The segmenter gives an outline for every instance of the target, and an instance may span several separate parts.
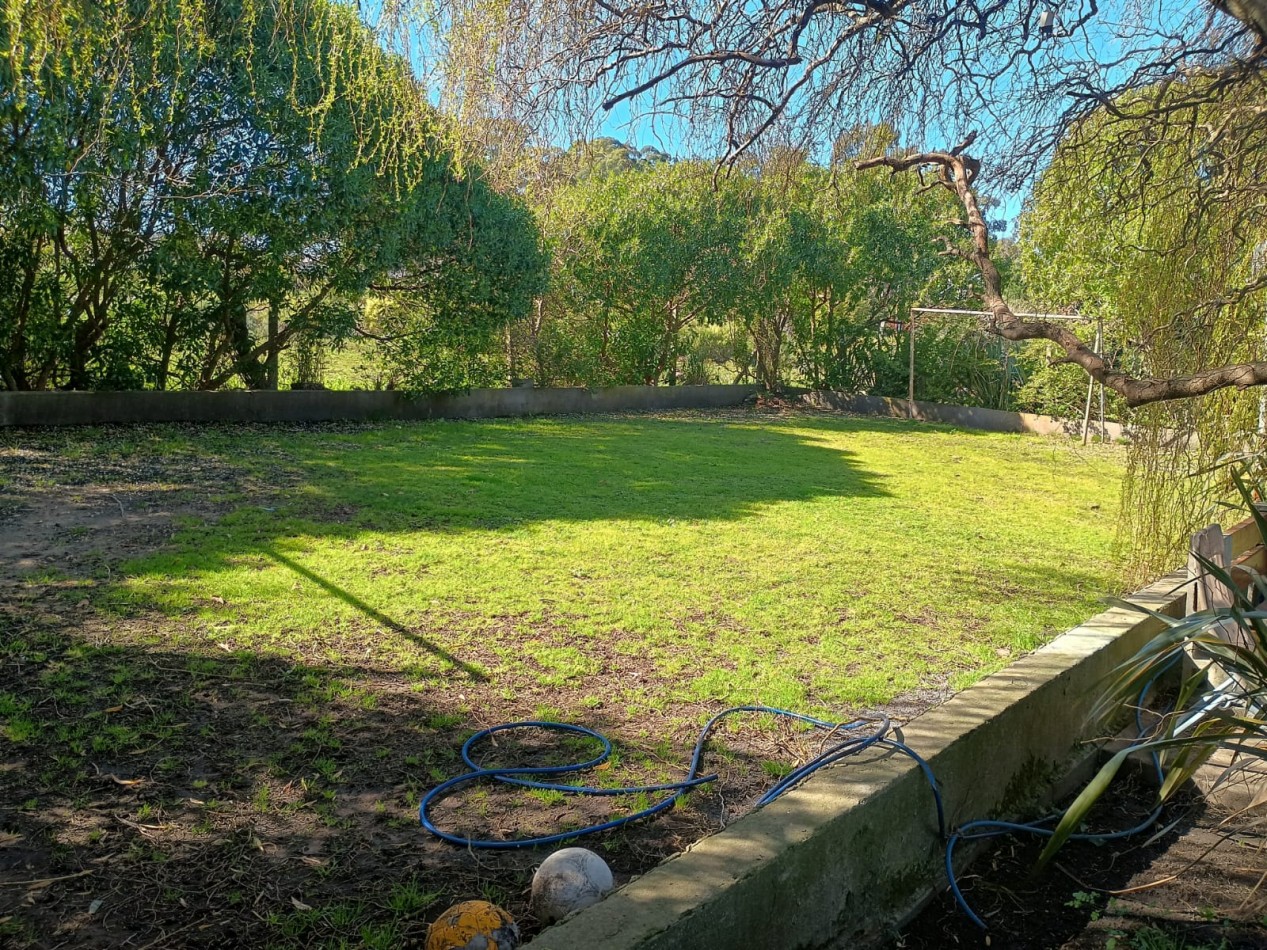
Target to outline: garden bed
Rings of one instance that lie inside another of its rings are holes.
[[[948,947],[1032,948],[1036,950],[1230,950],[1267,947],[1267,894],[1262,889],[1267,863],[1261,815],[1237,815],[1211,805],[1192,789],[1173,798],[1154,830],[1124,841],[1099,844],[1072,842],[1062,850],[1048,870],[1034,871],[1042,840],[1031,837],[1003,839],[959,878],[966,898],[990,928],[982,933],[958,908],[948,892],[936,899],[891,945],[894,950],[941,950]],[[1140,773],[1116,782],[1092,814],[1089,827],[1110,831],[1134,825],[1156,805],[1156,785]]]

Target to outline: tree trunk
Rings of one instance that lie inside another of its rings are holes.
[[[164,391],[167,387],[171,361],[178,336],[177,330],[178,322],[178,308],[173,308],[169,313],[160,354],[159,364],[156,372],[155,385],[157,390]]]
[[[1114,367],[1113,360],[1096,352],[1066,326],[1045,320],[1019,319],[1003,298],[1000,274],[990,255],[989,229],[972,186],[980,167],[979,161],[962,153],[971,143],[975,134],[950,152],[931,152],[873,158],[857,163],[857,169],[886,167],[894,172],[931,167],[937,169],[938,183],[956,195],[964,209],[972,247],[963,251],[944,238],[945,252],[972,262],[983,278],[983,302],[990,315],[986,330],[1013,342],[1035,339],[1049,340],[1060,346],[1067,356],[1060,362],[1076,364],[1097,382],[1120,394],[1131,408],[1156,402],[1197,397],[1227,387],[1242,389],[1267,384],[1267,361],[1250,362],[1203,369],[1184,377],[1136,377]]]
[[[536,374],[535,381],[538,386],[544,385],[549,381],[549,377],[545,370],[544,361],[544,352],[541,338],[544,322],[544,298],[540,297],[535,299],[534,317],[531,325],[533,354]]]
[[[265,370],[265,384],[267,389],[274,391],[278,389],[279,340],[278,342],[280,301],[273,299],[269,301],[268,326],[268,340],[269,346]]]

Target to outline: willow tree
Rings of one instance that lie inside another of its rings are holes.
[[[1159,125],[1146,143],[1129,136],[1106,110],[1077,131],[1039,179],[1020,225],[1020,266],[1027,291],[1038,303],[1077,302],[1085,312],[1098,314],[1105,329],[1104,351],[1135,375],[1193,375],[1210,366],[1233,365],[1262,359],[1267,347],[1267,296],[1254,290],[1267,270],[1267,219],[1261,203],[1262,183],[1255,168],[1224,168],[1216,148],[1190,154],[1186,134]],[[1211,502],[1231,486],[1219,476],[1221,461],[1260,451],[1267,428],[1267,390],[1225,387],[1198,399],[1154,403],[1136,412],[1137,434],[1124,514],[1127,526],[1141,542],[1135,556],[1142,569],[1166,560],[1185,545],[1194,515],[1207,515]],[[1211,190],[1226,191],[1215,200]]]
[[[236,379],[251,389],[277,385],[277,354],[298,339],[338,341],[365,329],[363,299],[371,285],[397,303],[383,357],[413,364],[404,354],[416,339],[450,331],[461,337],[494,317],[503,322],[521,315],[543,269],[535,226],[515,199],[492,193],[475,169],[453,158],[450,124],[431,106],[404,59],[387,54],[352,8],[322,0],[110,0],[32,4],[6,0],[0,30],[0,160],[0,262],[11,279],[0,283],[0,381],[9,389],[169,386],[219,387]],[[423,384],[425,375],[405,370],[404,379]]]

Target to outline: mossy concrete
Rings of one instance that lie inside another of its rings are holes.
[[[1082,437],[1082,420],[1070,420],[1035,414],[975,407],[915,401],[913,415],[908,400],[885,397],[854,395],[830,391],[812,391],[799,394],[798,398],[804,405],[815,408],[894,418],[914,418],[920,421],[933,422],[986,431],[1006,433],[1029,433],[1053,436]],[[1088,425],[1090,436],[1117,442],[1127,436],[1127,430],[1118,423],[1107,422],[1102,426],[1094,419]]]
[[[943,848],[936,825],[933,798],[919,768],[905,756],[880,752],[819,772],[799,788],[710,837],[529,942],[532,950],[715,950],[719,947],[780,950],[858,947],[891,934],[944,884]],[[978,818],[1014,816],[1016,808],[1050,795],[1053,776],[1067,775],[1073,762],[1085,759],[1087,718],[1107,674],[1161,628],[1161,622],[1141,612],[1116,607],[1097,616],[907,724],[900,738],[928,760],[941,786],[950,827]],[[1183,606],[1182,575],[1170,575],[1130,598],[1161,613],[1178,614]]]
[[[572,388],[548,389],[475,389],[465,393],[411,396],[400,392],[295,391],[155,392],[0,392],[0,426],[45,426],[188,422],[245,422],[256,423],[385,420],[468,419],[495,417],[738,407],[760,390],[754,385],[709,385],[705,386],[622,386],[599,390]]]

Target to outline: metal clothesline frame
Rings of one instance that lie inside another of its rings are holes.
[[[1081,320],[1098,319],[1089,315],[1073,314],[1027,313],[1022,312],[1013,314],[1018,317],[1036,319],[1077,321]],[[992,311],[941,308],[913,307],[910,312],[917,313],[954,314],[980,316],[993,316]]]
[[[908,333],[908,412],[911,419],[917,418],[915,395],[915,338],[917,314],[945,314],[984,317],[993,315],[992,311],[925,307],[912,307]],[[1018,312],[1013,315],[1021,318],[1078,322],[1096,320],[1096,330],[1094,350],[1099,353],[1103,339],[1103,319],[1099,316],[1079,314],[1063,314]],[[1082,432],[1083,445],[1088,445],[1092,404],[1096,381],[1090,378],[1084,413]],[[1102,439],[1105,432],[1106,400],[1104,386],[1100,383],[1099,404],[1099,426]]]

